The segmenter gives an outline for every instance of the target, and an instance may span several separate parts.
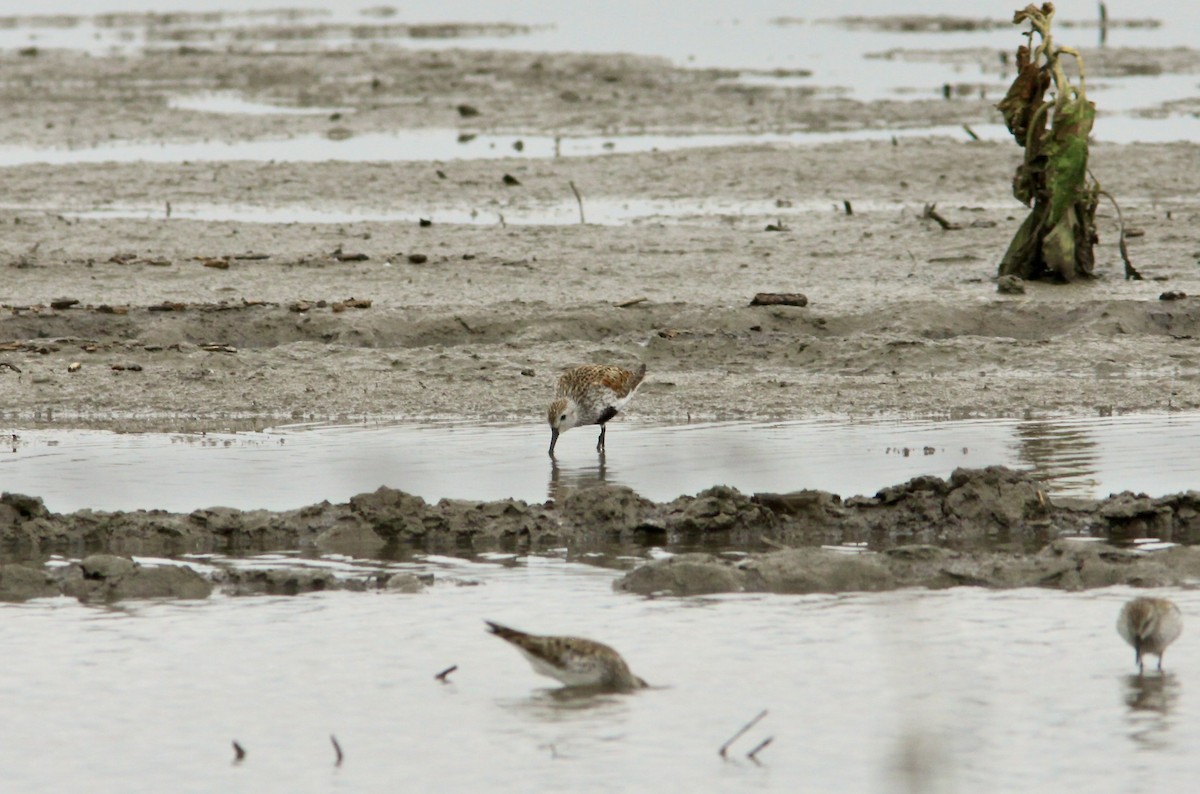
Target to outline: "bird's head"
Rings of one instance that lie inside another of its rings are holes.
[[[577,408],[574,402],[566,398],[558,398],[551,403],[548,410],[548,420],[552,433],[549,453],[553,455],[555,445],[560,433],[577,426],[578,422]]]

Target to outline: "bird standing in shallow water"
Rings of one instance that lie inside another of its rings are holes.
[[[1135,649],[1135,659],[1141,675],[1143,671],[1143,654],[1158,655],[1158,670],[1162,672],[1162,661],[1166,648],[1181,635],[1183,625],[1181,611],[1174,603],[1165,599],[1140,597],[1127,602],[1122,609],[1117,622],[1118,633]]]
[[[599,642],[577,637],[532,635],[489,621],[485,621],[491,632],[515,646],[539,674],[557,679],[569,687],[594,687],[617,691],[628,691],[648,686],[644,680],[634,675],[622,657],[612,648]]]
[[[646,368],[643,362],[636,371],[609,365],[585,365],[569,370],[559,378],[554,399],[548,410],[548,418],[552,433],[549,452],[552,457],[560,433],[580,425],[599,424],[601,428],[596,450],[603,453],[605,446],[606,422],[613,418],[629,401],[645,376]]]

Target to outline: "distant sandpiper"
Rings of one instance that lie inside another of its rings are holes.
[[[624,660],[614,649],[604,644],[583,638],[564,636],[542,636],[529,634],[485,620],[491,632],[515,646],[530,663],[537,673],[556,679],[569,687],[590,687],[616,691],[628,691],[647,687],[646,682],[632,673]]]
[[[609,365],[584,365],[567,371],[558,380],[554,401],[549,405],[548,418],[552,433],[549,452],[552,457],[560,433],[577,426],[599,424],[601,428],[596,451],[604,452],[605,446],[606,422],[613,418],[629,401],[645,376],[646,368],[644,362],[635,371]]]
[[[1135,659],[1141,675],[1143,671],[1143,654],[1158,655],[1158,671],[1162,671],[1163,656],[1167,647],[1180,636],[1183,626],[1181,611],[1172,601],[1158,598],[1139,597],[1127,602],[1122,609],[1117,622],[1118,633],[1135,649]]]

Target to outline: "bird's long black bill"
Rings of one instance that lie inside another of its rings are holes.
[[[552,435],[550,444],[549,449],[549,455],[552,456],[554,455],[554,451],[560,432],[556,429],[552,429]]]

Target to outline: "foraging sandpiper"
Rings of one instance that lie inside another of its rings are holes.
[[[605,448],[606,422],[613,418],[629,401],[645,376],[646,368],[643,362],[636,371],[609,365],[583,365],[565,372],[558,380],[554,401],[549,405],[548,418],[552,432],[549,453],[552,457],[560,433],[577,426],[599,424],[601,428],[596,451],[603,452]]]
[[[515,646],[530,663],[537,673],[556,679],[569,687],[592,687],[615,691],[628,691],[648,686],[644,680],[634,675],[620,655],[611,647],[585,638],[562,636],[542,636],[529,634],[489,621],[485,621],[491,632]]]
[[[1158,655],[1158,670],[1162,672],[1162,660],[1166,649],[1182,632],[1183,624],[1181,611],[1173,602],[1161,598],[1138,597],[1126,603],[1122,609],[1117,622],[1118,633],[1135,649],[1135,659],[1141,675],[1143,671],[1143,654]]]

